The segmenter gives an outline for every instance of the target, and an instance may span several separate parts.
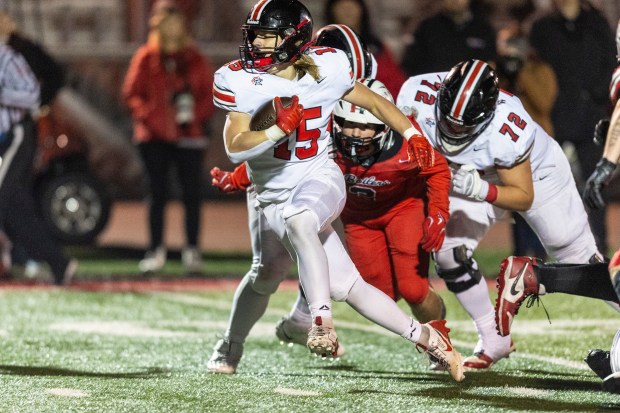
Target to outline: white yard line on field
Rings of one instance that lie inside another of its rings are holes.
[[[516,320],[513,326],[513,331],[524,334],[566,335],[574,334],[574,328],[585,327],[607,327],[612,330],[620,326],[620,322],[616,320],[602,319],[588,319],[574,320],[558,319],[552,321],[551,329],[547,320]],[[190,294],[162,292],[156,292],[152,294],[162,299],[169,301],[212,309],[225,310],[230,310],[231,300],[212,299]],[[554,357],[545,356],[517,351],[510,357],[529,359],[581,370],[590,370],[585,363]],[[353,322],[338,321],[338,325],[345,328],[387,336],[395,336],[393,333],[377,325],[370,325]],[[461,320],[459,321],[449,321],[448,325],[458,331],[474,332],[473,323],[469,320]],[[266,310],[266,315],[275,316],[281,316],[288,313],[290,309],[271,307]],[[453,339],[452,342],[457,346],[473,349],[477,343]]]
[[[78,389],[66,388],[50,388],[46,389],[46,393],[52,395],[56,396],[71,397],[85,397],[89,395],[87,392]]]
[[[313,391],[304,390],[288,388],[280,387],[274,388],[274,392],[279,393],[284,395],[299,396],[319,396],[320,394],[319,392]]]

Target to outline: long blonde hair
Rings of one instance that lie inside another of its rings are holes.
[[[305,54],[301,54],[303,55],[297,60],[293,64],[298,78],[301,78],[307,73],[316,80],[320,79],[320,74],[318,66],[316,65],[311,57]]]

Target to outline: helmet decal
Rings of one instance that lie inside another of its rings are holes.
[[[272,0],[260,0],[259,2],[255,4],[248,18],[247,23],[258,23],[262,12],[265,8]]]
[[[356,32],[348,26],[341,24],[331,24],[321,28],[317,33],[315,37],[315,45],[330,47],[341,50],[345,52],[349,61],[354,79],[373,78],[376,73],[376,62],[364,43]]]
[[[348,26],[342,25],[335,25],[344,35],[345,38],[350,46],[354,57],[353,62],[353,72],[356,79],[363,77],[364,60],[363,50],[358,37],[355,34]]]
[[[479,80],[484,72],[485,67],[489,66],[484,61],[477,60],[465,76],[460,89],[459,90],[450,114],[455,119],[461,119],[464,111],[468,104],[473,91]]]
[[[493,119],[499,94],[499,89],[497,75],[491,66],[481,60],[471,59],[459,63],[453,67],[442,81],[435,105],[436,118],[440,144],[446,150],[452,153],[462,149],[479,136],[486,128]]]

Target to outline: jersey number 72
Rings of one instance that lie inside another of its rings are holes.
[[[519,136],[512,128],[508,123],[503,123],[500,129],[500,133],[509,136],[515,143],[519,138]],[[513,123],[518,129],[522,130],[526,127],[527,123],[526,121],[522,119],[517,115],[512,112],[507,117],[508,121]]]

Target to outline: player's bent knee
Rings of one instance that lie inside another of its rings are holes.
[[[478,268],[477,262],[472,258],[473,252],[464,245],[449,250],[441,251],[436,255],[436,270],[438,275],[446,282],[446,286],[451,292],[456,293],[463,292],[479,284],[482,276]]]
[[[340,302],[346,301],[348,297],[350,292],[358,281],[361,280],[361,276],[357,275],[356,276],[340,277],[332,277],[330,280],[330,292],[332,300]]]
[[[292,243],[298,240],[302,240],[309,235],[318,233],[318,224],[315,215],[310,210],[296,211],[287,211],[286,208],[284,212],[285,218],[285,224],[288,236]]]
[[[284,271],[282,267],[275,267],[268,264],[266,265],[254,265],[249,273],[251,281],[252,289],[257,293],[263,295],[270,295],[276,292],[280,284],[286,277],[288,273],[288,265]]]

